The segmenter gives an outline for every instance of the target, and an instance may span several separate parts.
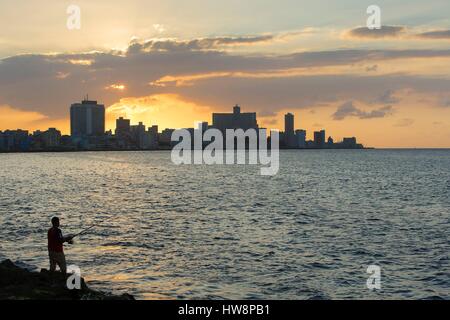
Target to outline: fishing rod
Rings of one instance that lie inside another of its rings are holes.
[[[74,235],[70,235],[68,236],[69,240],[68,241],[67,240],[68,244],[72,245],[76,242],[74,242],[74,238],[88,231],[96,226],[98,224],[94,224],[94,225],[89,226],[91,227],[86,228]]]
[[[74,235],[68,235],[70,236],[70,240],[69,244],[73,244],[73,239],[76,237],[81,235],[85,233],[91,229],[95,227],[104,223],[107,218],[104,219],[90,226],[89,227],[82,230],[81,231]],[[120,216],[115,216],[117,217],[113,217],[112,219],[118,218]]]
[[[95,225],[92,225],[89,227],[85,229],[84,229],[78,233],[74,235],[70,236],[72,237],[72,239],[82,234],[95,227],[98,224],[93,224]]]

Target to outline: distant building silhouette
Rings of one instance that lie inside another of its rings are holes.
[[[252,129],[258,129],[258,125],[256,116],[256,112],[248,113],[241,113],[240,107],[237,104],[233,109],[233,113],[213,113],[212,117],[213,119],[212,127],[221,130],[224,134],[226,131],[226,129],[241,129],[245,130]]]
[[[330,136],[329,136],[327,141],[327,145],[328,147],[332,147],[334,145],[334,141],[332,137]]]
[[[3,132],[0,131],[0,151],[28,151],[32,140],[29,136],[29,132],[26,130],[16,129],[18,130],[7,130]]]
[[[322,131],[315,131],[314,134],[314,143],[316,148],[323,148],[325,145],[325,130],[320,130]]]
[[[170,146],[173,144],[171,140],[172,133],[176,130],[174,129],[165,128],[159,135],[159,144],[162,146],[166,146],[164,147]]]
[[[342,146],[345,148],[356,148],[357,146],[357,141],[355,137],[350,137],[352,138],[344,138],[342,142]]]
[[[130,128],[130,120],[128,119],[124,119],[123,117],[119,117],[121,118],[116,119],[116,127],[115,134],[119,137],[125,137],[129,136],[130,132],[131,132]]]
[[[149,141],[149,145],[150,149],[157,149],[159,144],[159,140],[158,127],[157,125],[153,125],[152,127],[148,128]]]
[[[296,130],[296,135],[295,133],[298,148],[306,148],[306,136],[307,132],[304,130]]]
[[[294,115],[291,113],[287,113],[285,116],[285,123],[284,142],[286,147],[291,148],[296,148],[298,147],[298,143],[297,143],[294,131]]]
[[[131,134],[134,140],[137,147],[138,148],[143,150],[150,149],[154,148],[154,141],[158,138],[152,135],[153,131],[155,130],[150,128],[149,131],[146,131],[146,126],[141,122],[140,121],[138,125],[132,125],[131,128]]]
[[[59,147],[61,143],[61,132],[55,128],[49,128],[49,129],[43,132],[39,130],[34,132],[33,133],[33,148],[36,149],[51,149]]]
[[[72,137],[99,136],[104,135],[105,131],[105,109],[104,105],[98,104],[97,101],[88,100],[84,100],[80,103],[75,103],[71,105],[70,112],[71,134]]]
[[[226,132],[227,129],[235,130],[240,129],[246,131],[250,129],[256,130],[257,133],[259,130],[259,126],[257,120],[256,112],[242,113],[239,105],[236,105],[233,109],[233,113],[213,113],[212,117],[213,119],[212,128],[216,128],[222,132],[224,136],[223,146],[232,145],[237,148],[237,137],[227,137]],[[244,148],[247,149],[250,147],[250,138],[247,136]],[[259,136],[260,135],[256,134],[256,145],[259,146]]]
[[[287,113],[285,116],[285,133],[288,134],[292,134],[293,136],[294,130],[294,115],[291,113]]]

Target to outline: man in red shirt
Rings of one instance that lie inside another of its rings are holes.
[[[72,236],[63,237],[62,232],[59,228],[60,224],[58,217],[53,217],[51,221],[53,226],[48,231],[48,246],[50,265],[50,271],[52,272],[56,270],[56,265],[58,265],[62,273],[66,274],[67,270],[64,252],[63,249],[63,243],[72,241]]]

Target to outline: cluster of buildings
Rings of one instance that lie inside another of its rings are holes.
[[[70,135],[62,135],[60,131],[55,128],[51,128],[45,131],[37,131],[30,133],[24,129],[0,131],[0,152],[51,151],[105,150],[146,150],[169,149],[175,144],[170,141],[174,129],[166,129],[161,132],[158,131],[158,126],[154,125],[147,128],[141,121],[136,125],[132,125],[129,119],[120,118],[116,120],[116,128],[114,133],[110,130],[105,132],[105,106],[87,98],[80,103],[73,103],[70,108],[70,125],[71,131]],[[294,130],[294,115],[289,113],[285,115],[285,131],[280,133],[280,147],[288,149],[354,148],[363,148],[354,137],[346,138],[341,142],[335,143],[331,137],[326,138],[324,129],[313,133],[314,140],[306,140],[306,130]],[[240,107],[236,105],[231,113],[212,113],[212,126],[205,122],[201,122],[202,130],[215,127],[224,133],[228,129],[260,129],[257,120],[256,112],[242,113]],[[189,132],[194,133],[194,128],[188,128]]]
[[[280,147],[288,149],[324,149],[328,148],[333,149],[364,149],[363,145],[357,143],[357,139],[353,137],[344,138],[341,142],[334,142],[333,138],[330,135],[327,139],[325,130],[315,131],[313,134],[313,140],[306,140],[307,131],[302,129],[294,130],[294,115],[288,112],[285,116],[285,131],[280,133]]]
[[[61,146],[70,142],[70,136],[62,136],[60,131],[54,128],[51,128],[45,131],[36,131],[31,134],[26,130],[16,129],[18,130],[12,130],[0,131],[0,152],[14,152],[37,151],[57,151],[61,150]]]

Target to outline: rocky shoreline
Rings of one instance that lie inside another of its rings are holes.
[[[119,295],[115,295],[90,289],[82,278],[81,281],[81,286],[80,290],[69,290],[66,285],[66,276],[58,272],[51,273],[47,270],[43,269],[39,272],[32,272],[21,268],[17,266],[10,260],[4,260],[0,265],[0,300],[134,300],[134,297],[128,294]]]

